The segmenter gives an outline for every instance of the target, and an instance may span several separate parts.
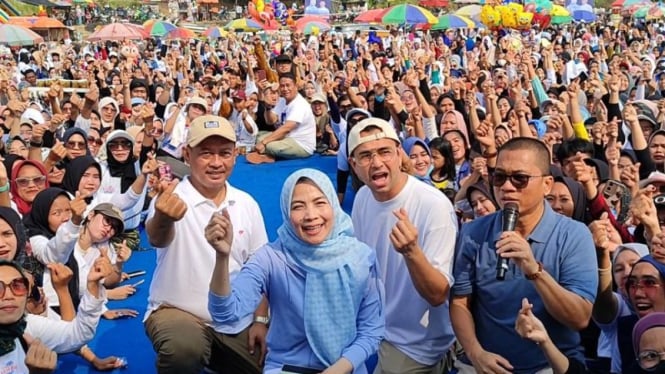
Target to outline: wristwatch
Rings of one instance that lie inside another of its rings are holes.
[[[527,275],[525,275],[526,279],[530,280],[531,281],[536,280],[542,275],[544,268],[543,270],[543,266],[542,262],[538,262],[538,269],[535,273]]]
[[[268,325],[270,321],[270,318],[266,316],[256,316],[253,322],[256,323],[262,323],[260,324]]]

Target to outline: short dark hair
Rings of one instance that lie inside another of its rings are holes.
[[[515,137],[506,142],[499,148],[497,158],[500,157],[500,154],[505,151],[529,151],[533,152],[536,166],[540,169],[542,175],[550,175],[550,152],[546,145],[538,139],[526,137]]]
[[[581,153],[586,154],[590,157],[594,157],[594,148],[593,144],[589,141],[583,139],[577,138],[572,138],[574,139],[564,140],[558,148],[556,152],[556,158],[561,162],[567,158],[575,156],[578,152]]]
[[[297,81],[295,76],[294,74],[290,72],[287,72],[279,75],[279,80],[283,79],[284,78],[291,79],[294,83]]]

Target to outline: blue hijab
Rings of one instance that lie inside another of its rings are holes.
[[[329,178],[322,172],[312,169],[302,169],[290,175],[285,182],[281,194],[280,201],[283,223],[278,230],[278,240],[270,246],[284,253],[288,261],[304,271],[306,277],[305,286],[304,321],[307,340],[314,353],[326,366],[330,366],[340,358],[343,350],[353,342],[357,334],[356,324],[359,308],[367,286],[375,254],[371,248],[354,237],[351,218],[340,207],[335,190]],[[304,242],[297,234],[290,220],[290,209],[295,187],[303,179],[307,179],[314,183],[325,195],[334,212],[334,225],[325,241],[318,245],[312,245]]]

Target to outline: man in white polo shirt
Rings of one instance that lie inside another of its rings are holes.
[[[227,180],[233,169],[237,155],[235,132],[229,121],[222,117],[206,115],[198,117],[191,123],[183,153],[184,158],[191,168],[191,173],[178,183],[165,186],[150,208],[146,226],[149,241],[157,250],[157,263],[151,285],[145,324],[146,333],[152,342],[157,355],[156,365],[159,373],[200,373],[205,366],[235,373],[260,373],[257,357],[250,356],[248,341],[252,322],[257,321],[256,329],[265,334],[265,327],[257,323],[267,323],[267,304],[263,303],[255,315],[247,315],[234,325],[211,326],[211,317],[207,309],[209,284],[214,266],[214,254],[204,236],[204,228],[212,215],[226,207],[233,216],[232,220],[235,231],[230,264],[230,271],[232,278],[255,251],[268,241],[262,215],[257,203],[250,195],[231,186]],[[210,363],[211,355],[215,362]]]
[[[402,149],[395,128],[381,118],[368,118],[358,122],[348,133],[349,163],[360,180],[366,184],[357,192],[352,211],[354,231],[358,239],[376,249],[377,259],[386,289],[385,307],[386,319],[385,338],[379,349],[379,361],[375,374],[442,373],[443,360],[455,339],[449,316],[448,294],[453,283],[452,270],[455,241],[457,233],[457,222],[451,202],[437,189],[409,175],[401,170]]]
[[[265,118],[267,124],[275,127],[275,131],[259,136],[254,152],[247,155],[247,161],[256,164],[273,162],[277,159],[286,159],[305,158],[310,156],[314,153],[316,146],[316,121],[309,102],[298,92],[295,76],[291,73],[280,74],[279,87],[281,97],[274,108],[266,107]]]

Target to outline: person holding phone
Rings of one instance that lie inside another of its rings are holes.
[[[253,311],[261,300],[262,294],[267,294],[271,310],[271,327],[267,338],[268,350],[263,373],[293,372],[298,373],[321,372],[325,374],[342,373],[368,373],[364,362],[377,350],[384,333],[383,284],[378,275],[375,251],[354,237],[351,218],[340,208],[331,180],[322,172],[312,169],[302,169],[291,174],[283,185],[280,201],[283,223],[278,230],[278,240],[260,248],[234,279],[229,281],[229,254],[237,235],[228,210],[212,216],[205,230],[205,238],[214,250],[216,258],[210,286],[208,308],[215,327],[235,322],[242,316]]]

